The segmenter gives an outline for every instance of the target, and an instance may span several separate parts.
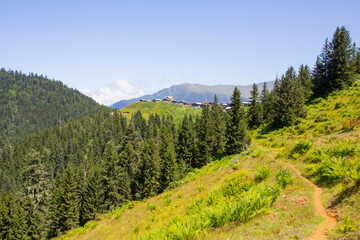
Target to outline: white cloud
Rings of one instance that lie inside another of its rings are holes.
[[[139,87],[141,86],[136,86],[139,84],[133,84],[128,81],[123,79],[119,79],[113,83],[109,84],[102,88],[92,91],[87,89],[81,90],[82,93],[92,98],[96,101],[101,104],[107,105],[107,106],[112,104],[120,100],[128,99],[138,97],[144,95],[144,91]]]

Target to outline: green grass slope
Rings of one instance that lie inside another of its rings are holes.
[[[169,103],[157,102],[159,103],[149,102],[137,102],[121,109],[120,111],[123,113],[128,113],[126,116],[130,119],[132,118],[131,117],[136,111],[140,110],[142,114],[143,117],[147,120],[148,120],[150,114],[158,114],[161,118],[165,116],[171,115],[173,118],[175,124],[177,125],[181,121],[183,117],[186,113],[193,116],[199,115],[201,114],[201,110],[192,108],[193,107],[182,107],[178,105]]]
[[[214,160],[206,166],[188,174],[186,178],[177,183],[177,187],[152,198],[139,202],[134,202],[101,216],[95,221],[91,221],[81,228],[72,230],[58,239],[304,239],[312,236],[324,220],[315,209],[314,200],[314,187],[302,179],[291,166],[295,166],[301,173],[323,189],[321,199],[328,212],[338,219],[336,226],[328,234],[329,239],[356,239],[360,237],[360,209],[359,205],[360,195],[359,189],[360,181],[360,78],[353,87],[333,94],[326,99],[318,99],[308,106],[308,116],[295,126],[272,131],[259,130],[252,132],[253,144],[247,152]]]

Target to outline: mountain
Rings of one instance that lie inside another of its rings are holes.
[[[62,124],[72,120],[78,119],[86,115],[93,115],[106,108],[98,104],[92,99],[88,97],[76,90],[69,88],[59,81],[50,80],[41,75],[33,74],[26,75],[20,72],[16,71],[0,69],[0,127],[1,131],[0,136],[0,141],[9,141],[13,142],[27,135],[58,124]]]
[[[230,102],[230,98],[236,85],[215,85],[211,86],[198,84],[185,83],[180,85],[174,85],[169,88],[165,88],[153,94],[127,100],[122,100],[117,102],[109,107],[114,108],[120,109],[129,105],[141,99],[146,99],[150,100],[154,98],[157,99],[161,99],[166,96],[173,96],[175,100],[183,100],[187,101],[191,103],[196,102],[213,101],[214,95],[217,94],[219,102]],[[237,85],[241,93],[242,99],[243,101],[247,101],[250,96],[250,92],[252,88],[252,85]],[[273,87],[274,81],[270,81],[266,83],[270,91]],[[257,83],[258,86],[261,92],[264,83]]]

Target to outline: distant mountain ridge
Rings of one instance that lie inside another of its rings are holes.
[[[219,102],[230,102],[230,98],[234,90],[235,86],[237,86],[241,93],[242,101],[248,101],[250,96],[250,92],[252,88],[252,84],[250,85],[212,85],[213,86],[198,84],[185,83],[178,85],[174,85],[168,88],[165,88],[153,94],[146,95],[136,98],[126,100],[122,100],[117,102],[109,107],[114,108],[120,109],[129,105],[141,99],[146,99],[150,100],[154,98],[157,99],[161,99],[166,96],[173,96],[175,100],[179,101],[182,100],[187,101],[191,103],[196,102],[213,101],[214,95],[216,94]],[[273,87],[274,81],[268,81],[267,86],[270,91]],[[264,82],[260,83],[257,83],[260,92],[262,90]]]

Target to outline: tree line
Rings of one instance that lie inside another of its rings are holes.
[[[270,128],[295,125],[300,119],[306,115],[306,104],[319,97],[325,97],[333,91],[345,89],[353,84],[356,74],[360,74],[360,49],[352,42],[349,31],[343,26],[337,28],[330,43],[327,38],[321,53],[317,58],[315,66],[311,72],[308,65],[301,65],[297,74],[293,67],[289,67],[285,73],[280,78],[276,77],[273,90],[269,92],[265,83],[261,94],[255,83],[251,92],[251,102],[248,114],[249,128],[255,128],[265,123]]]

